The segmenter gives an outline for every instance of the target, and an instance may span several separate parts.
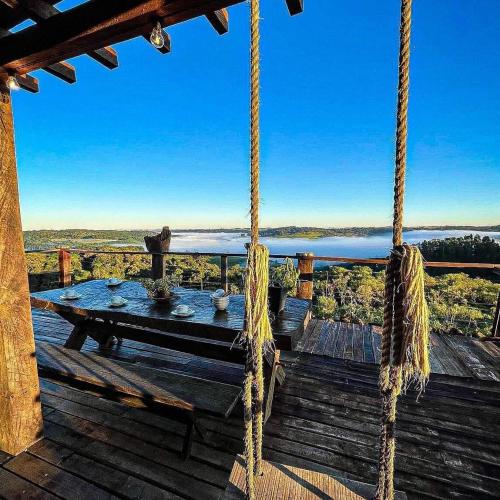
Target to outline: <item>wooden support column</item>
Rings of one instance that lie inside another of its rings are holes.
[[[299,279],[299,283],[297,289],[297,298],[312,300],[313,294],[313,274],[314,262],[312,253],[297,253],[298,267],[300,274]]]
[[[229,288],[228,278],[227,274],[228,264],[228,256],[226,255],[222,255],[221,258],[221,288],[223,288],[226,293],[228,292]]]
[[[31,317],[30,298],[21,224],[15,154],[13,121],[10,94],[4,83],[0,80],[0,450],[12,454],[17,454],[42,437],[43,426],[40,399],[40,394],[35,352],[35,347]]]
[[[59,251],[59,287],[65,287],[70,286],[72,282],[71,273],[71,255],[69,251],[61,248]]]
[[[168,226],[165,226],[160,233],[154,236],[145,236],[144,238],[147,250],[152,253],[152,272],[151,270],[152,279],[162,279],[165,275],[165,257],[161,254],[169,251],[171,238],[171,232]]]

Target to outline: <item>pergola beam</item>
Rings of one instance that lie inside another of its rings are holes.
[[[3,68],[3,74],[12,69],[21,74],[43,67],[58,61],[85,53],[103,46],[141,36],[150,29],[155,21],[159,20],[163,26],[169,26],[244,1],[237,0],[93,0],[49,18],[41,25],[32,26],[10,37],[0,40],[0,64]]]
[[[24,90],[28,91],[32,93],[39,93],[39,83],[37,78],[35,78],[28,74],[24,75],[16,75],[16,78],[20,87]]]
[[[228,28],[229,18],[227,9],[220,9],[220,10],[206,14],[206,17],[218,34],[222,35],[228,32],[229,26]]]
[[[76,71],[73,66],[66,62],[58,62],[41,69],[43,69],[54,76],[55,76],[71,84],[76,82]],[[0,39],[13,34],[9,31],[0,27]],[[35,91],[38,92],[38,83],[36,86],[37,90]]]
[[[44,23],[48,19],[53,17],[61,13],[53,4],[61,0],[52,1],[42,0],[0,0],[4,4],[21,13],[24,17],[28,17],[40,24]],[[116,51],[110,47],[102,47],[86,54],[109,69],[115,69],[118,65]]]
[[[286,0],[287,5],[290,15],[295,15],[303,12],[303,0]]]

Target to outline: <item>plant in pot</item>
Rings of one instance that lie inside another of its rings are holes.
[[[177,279],[171,276],[166,276],[166,277],[155,280],[149,278],[141,281],[146,290],[149,297],[159,303],[163,303],[171,301],[174,295],[172,289],[179,284]]]
[[[286,297],[288,293],[296,289],[300,272],[295,267],[291,258],[285,258],[283,264],[271,268],[269,290],[269,305],[270,311],[276,315],[280,314],[284,309],[286,301]]]

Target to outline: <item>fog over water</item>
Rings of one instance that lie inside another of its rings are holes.
[[[295,238],[275,238],[267,237],[261,238],[261,242],[269,247],[271,254],[294,254],[298,252],[312,252],[317,256],[368,257],[386,257],[391,247],[391,232],[374,236],[360,237],[327,237],[315,239]],[[249,237],[236,233],[174,233],[171,244],[172,251],[245,253],[245,243],[249,241]],[[456,230],[416,230],[404,233],[404,240],[412,244],[431,239],[443,239],[449,237],[457,237],[471,234],[478,234],[482,236],[489,236],[500,242],[500,232],[484,232]]]

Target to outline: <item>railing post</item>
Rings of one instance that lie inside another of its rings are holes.
[[[220,265],[221,273],[221,286],[224,290],[227,293],[229,289],[228,279],[227,275],[228,261],[228,256],[226,255],[221,255],[221,261]]]
[[[493,323],[492,332],[492,337],[496,339],[500,339],[500,293],[499,291],[494,319]]]
[[[299,279],[299,283],[297,289],[297,298],[312,300],[313,294],[313,276],[314,264],[313,253],[297,253],[296,255],[298,263],[298,269],[300,273]]]
[[[165,277],[165,257],[161,254],[169,251],[171,238],[171,231],[166,225],[159,234],[152,236],[145,236],[144,238],[146,247],[148,252],[152,253],[152,262],[151,275],[154,280]]]
[[[71,285],[71,255],[69,251],[61,248],[59,251],[59,287],[66,287]]]

